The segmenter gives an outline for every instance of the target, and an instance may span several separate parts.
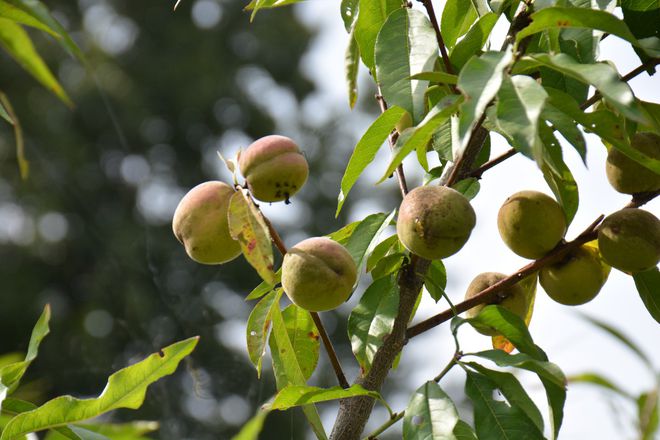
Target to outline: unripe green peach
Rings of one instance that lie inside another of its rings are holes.
[[[232,187],[223,182],[217,181],[210,181],[198,185],[193,188],[182,198],[175,211],[172,225],[174,234],[185,247],[187,254],[194,260],[203,264],[220,264],[232,260],[241,253],[240,244],[230,236],[227,215],[230,199],[234,192]]]
[[[598,230],[598,240],[600,251],[604,260],[612,266],[623,271],[632,273],[647,270],[657,265],[660,260],[660,220],[651,213],[640,209],[630,208],[618,211],[605,218]]]
[[[400,240],[409,251],[427,259],[438,259],[447,257],[459,251],[467,241],[476,222],[476,217],[474,211],[469,202],[462,194],[450,188],[441,186],[422,186],[414,189],[405,196],[399,208],[397,227],[397,233]]]
[[[620,193],[633,194],[641,192],[654,191],[660,190],[660,175],[638,163],[615,148],[611,148],[608,153],[606,164],[606,172],[608,180],[614,189]],[[660,135],[650,132],[639,132],[634,135],[631,141],[632,148],[654,159],[660,160]]]
[[[497,295],[502,299],[498,304],[497,299],[489,304],[497,304],[503,307],[525,320],[529,304],[527,297],[523,288],[519,283],[513,285]],[[465,296],[465,300],[472,298],[482,291],[507,277],[505,274],[494,272],[486,272],[478,275],[474,278],[468,287]],[[466,318],[472,318],[478,315],[487,304],[480,304],[466,311]],[[488,327],[480,327],[476,330],[487,336],[495,336],[499,333]]]
[[[256,199],[266,202],[286,201],[302,187],[308,178],[308,163],[293,140],[285,136],[271,135],[259,139],[251,144],[246,150],[241,152],[238,161],[240,170],[247,182],[250,192]]]
[[[596,247],[583,245],[570,253],[558,263],[544,267],[539,274],[540,283],[548,295],[557,302],[566,305],[579,305],[589,302],[598,294],[608,277],[611,268],[603,262]]]
[[[509,197],[501,207],[498,214],[498,229],[503,240],[512,251],[525,258],[532,259],[537,259],[542,257],[555,247],[564,236],[567,228],[565,215],[560,205],[552,198],[541,192],[528,190],[516,193]]]
[[[355,262],[349,252],[340,244],[326,237],[315,237],[304,240],[288,250],[283,259],[281,280],[283,289],[291,301],[301,308],[314,312],[329,310],[336,308],[348,299],[357,280],[357,270]]]

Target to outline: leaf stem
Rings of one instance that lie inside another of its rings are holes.
[[[346,378],[333,345],[323,324],[318,313],[316,312],[310,312],[313,320],[318,330],[334,371],[340,386],[345,389],[349,388],[349,384]],[[287,253],[287,249],[283,241],[278,233],[273,226],[269,219],[261,213],[268,228],[271,239],[282,255],[283,256]]]
[[[497,299],[498,294],[544,267],[558,261],[572,250],[584,244],[597,238],[597,228],[605,216],[601,215],[571,242],[562,242],[549,253],[540,259],[532,262],[507,277],[483,290],[478,294],[471,298],[455,305],[454,310],[448,309],[408,328],[406,332],[407,339],[412,338],[441,324],[479,304],[490,303]],[[635,208],[643,205],[659,195],[660,191],[636,194],[631,201],[623,208]]]

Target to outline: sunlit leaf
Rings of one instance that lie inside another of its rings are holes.
[[[586,167],[586,142],[583,133],[577,126],[577,121],[559,110],[557,108],[546,102],[546,103],[542,111],[541,117],[552,124],[552,127],[556,130],[573,146],[580,156]]]
[[[400,250],[401,246],[397,236],[398,235],[394,234],[381,241],[373,250],[369,256],[367,260],[366,270],[369,272],[378,264],[380,260],[386,256],[396,252]]]
[[[23,10],[4,1],[0,1],[0,17],[6,18],[20,24],[36,28],[57,37],[59,35],[53,30],[34,17]]]
[[[368,396],[381,401],[383,400],[378,392],[366,390],[361,385],[354,385],[346,389],[336,386],[328,389],[311,386],[290,386],[284,388],[276,395],[274,400],[270,407],[271,410],[284,410],[298,406],[360,396]]]
[[[478,16],[477,11],[471,1],[461,0],[448,0],[445,4],[441,18],[441,25],[443,39],[447,49],[452,49],[458,39],[468,31]]]
[[[512,51],[508,49],[502,52],[489,51],[478,57],[471,58],[465,65],[459,74],[458,87],[465,96],[465,100],[461,106],[458,127],[458,151],[454,152],[454,157],[459,157],[462,153],[470,139],[472,130],[476,127],[487,106],[497,94],[500,88],[505,70],[512,60]]]
[[[345,26],[346,32],[351,33],[358,16],[359,10],[359,0],[342,0],[340,6],[340,10],[341,16]]]
[[[341,183],[341,189],[338,199],[338,206],[336,214],[338,216],[349,192],[366,167],[374,160],[376,154],[405,112],[405,110],[399,107],[391,107],[379,116],[366,131],[358,142],[352,154],[345,171]]]
[[[264,404],[250,420],[244,424],[240,431],[231,439],[233,440],[258,440],[260,434],[262,430],[266,418],[270,412],[269,403]]]
[[[446,295],[445,290],[447,282],[447,276],[445,267],[441,260],[433,260],[430,265],[424,279],[424,286],[436,303],[444,296]]]
[[[29,36],[24,29],[13,21],[5,18],[0,18],[0,46],[47,89],[54,93],[57,96],[66,104],[72,107],[72,103],[66,93],[36,50]]]
[[[416,440],[420,439],[431,440],[455,440],[454,429],[459,419],[458,414],[453,402],[437,383],[428,381],[414,392],[405,411],[403,426],[403,440]]]
[[[472,55],[479,55],[486,44],[489,38],[491,32],[500,16],[492,12],[481,17],[470,29],[463,39],[457,43],[449,55],[452,64],[459,72]]]
[[[474,431],[471,426],[462,420],[458,420],[453,432],[457,440],[478,440]]]
[[[244,256],[266,283],[274,286],[278,281],[273,269],[274,259],[269,231],[261,212],[257,208],[246,190],[241,189],[235,192],[230,199],[228,214],[229,229],[231,237],[239,241]]]
[[[388,105],[396,105],[406,110],[412,117],[412,122],[415,126],[423,119],[425,112],[425,92],[428,85],[426,80],[410,79],[413,74],[432,70],[437,56],[437,43],[434,31],[428,18],[421,12],[413,9],[404,8],[392,12],[383,25],[378,35],[375,46],[375,67],[381,92]]]
[[[358,225],[345,246],[355,261],[359,273],[361,273],[367,263],[367,259],[379,242],[382,234],[391,223],[396,212],[392,211],[391,213],[387,214],[382,213],[372,214],[368,216]]]
[[[273,290],[275,286],[265,281],[263,281],[252,290],[244,300],[248,301],[260,298]],[[275,273],[276,279],[276,284],[280,282],[281,278],[281,268]]]
[[[117,408],[124,408],[137,409],[142,405],[148,386],[162,377],[173,373],[182,359],[191,353],[199,339],[195,337],[171,345],[152,355],[142,361],[118,371],[109,377],[108,382],[101,395],[97,398],[85,399],[79,399],[69,396],[58,397],[46,403],[35,410],[22,413],[12,418],[3,431],[0,439],[8,440],[24,434],[86,420],[100,415]]]
[[[272,306],[279,307],[278,302],[282,293],[282,289],[277,289],[272,291],[257,303],[248,318],[246,329],[247,351],[251,361],[257,370],[258,377],[260,377],[262,361],[271,325],[270,315]]]
[[[410,78],[413,79],[425,80],[431,82],[446,84],[456,84],[459,78],[455,75],[444,72],[438,71],[434,71],[432,72],[423,72],[412,75]]]
[[[14,129],[14,133],[16,144],[16,150],[17,160],[19,167],[19,171],[22,179],[27,179],[29,172],[29,163],[26,157],[24,143],[23,134],[20,122],[17,117],[7,96],[0,91],[0,116],[12,125]]]
[[[367,288],[355,309],[351,313],[348,320],[348,334],[354,354],[364,375],[370,369],[373,358],[377,350],[383,343],[385,337],[391,333],[398,310],[399,302],[399,288],[395,276],[391,275],[376,280]]]
[[[659,400],[658,390],[657,388],[652,391],[647,393],[642,393],[637,400],[639,427],[641,435],[640,440],[653,440],[657,438],[656,434],[660,425]]]
[[[353,108],[357,100],[358,93],[357,86],[358,73],[359,69],[360,56],[358,44],[354,36],[354,31],[351,31],[349,38],[349,42],[345,54],[345,72],[348,95],[349,107]]]
[[[355,24],[355,37],[359,47],[360,55],[365,65],[370,69],[374,69],[374,56],[376,40],[379,32],[383,24],[391,13],[396,10],[402,8],[402,3],[398,0],[359,0],[359,11],[357,20]]]

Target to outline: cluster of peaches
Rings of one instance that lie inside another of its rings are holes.
[[[630,274],[655,267],[660,259],[660,220],[647,211],[629,207],[606,217],[598,229],[598,242],[585,244],[573,250],[560,261],[543,267],[539,274],[539,281],[550,297],[563,304],[574,305],[586,303],[596,296],[607,279],[611,266]],[[456,190],[442,186],[421,186],[408,193],[399,206],[397,232],[400,242],[412,253],[430,260],[445,258],[458,252],[467,241],[476,222],[474,210],[467,199]],[[330,310],[342,304],[350,295],[357,281],[357,269],[351,254],[340,244],[326,237],[314,237],[302,241],[287,252],[282,263],[282,287],[293,303],[307,310],[318,311]],[[227,217],[229,201],[236,189],[222,182],[212,181],[198,185],[186,194],[175,211],[173,222],[174,233],[193,260],[206,264],[219,264],[232,260],[241,253],[240,245],[230,236]],[[498,229],[503,240],[513,252],[529,260],[542,258],[564,242],[567,225],[565,214],[561,207],[553,198],[537,191],[521,191],[509,197],[500,209],[498,215]],[[273,135],[259,139],[239,154],[238,165],[252,197],[263,202],[285,202],[303,186],[308,176],[308,165],[297,145],[288,137]],[[607,163],[607,177],[617,191],[630,194],[660,190],[660,176],[611,148]],[[524,318],[529,306],[522,287],[517,284],[501,295],[501,305]],[[660,160],[660,136],[652,133],[637,133],[632,140],[632,147],[649,156]],[[478,275],[467,288],[466,299],[506,277],[499,273],[488,272]],[[471,316],[477,313],[481,307],[475,307],[467,313]]]

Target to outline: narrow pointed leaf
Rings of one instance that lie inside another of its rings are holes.
[[[380,260],[386,256],[396,252],[400,250],[401,246],[397,236],[398,235],[394,234],[383,240],[375,247],[369,256],[367,260],[366,271],[369,272],[377,265]]]
[[[320,351],[320,337],[319,332],[311,316],[310,312],[299,307],[294,304],[291,304],[282,311],[282,315],[291,344],[302,373],[305,380],[309,379],[313,373],[318,363]]]
[[[446,295],[445,290],[447,282],[447,276],[445,267],[441,260],[433,260],[430,265],[424,279],[424,286],[436,303],[444,296]]]
[[[23,10],[5,1],[0,1],[0,17],[6,18],[20,24],[36,28],[57,37],[59,35],[53,30],[34,17]]]
[[[348,333],[352,348],[363,374],[369,371],[374,356],[379,347],[383,344],[384,338],[391,333],[398,310],[399,302],[399,290],[395,275],[391,275],[376,280],[366,290],[359,303],[351,313],[348,320]]]
[[[458,420],[458,421],[454,429],[454,434],[457,440],[478,440],[474,431],[471,426],[462,420]]]
[[[261,407],[253,417],[249,421],[245,423],[241,429],[231,440],[258,440],[260,434],[262,430],[266,418],[270,412],[269,402]]]
[[[359,12],[357,20],[355,24],[355,37],[359,47],[360,55],[365,65],[371,70],[374,68],[374,55],[376,40],[380,30],[389,15],[396,10],[402,8],[402,3],[398,0],[359,0]]]
[[[465,100],[461,106],[458,127],[458,151],[454,152],[454,158],[459,157],[467,145],[472,131],[476,126],[487,106],[499,91],[503,78],[504,72],[512,60],[512,51],[508,49],[502,52],[489,51],[478,57],[473,57],[466,63],[459,76],[458,87],[465,96]]]
[[[480,440],[543,440],[543,435],[528,417],[516,406],[510,406],[504,402],[493,399],[494,392],[498,389],[497,385],[487,377],[479,373],[467,372],[467,378],[465,388],[465,392],[474,405],[474,416],[476,434]]]
[[[573,146],[580,156],[586,167],[586,142],[583,133],[577,126],[577,122],[572,118],[559,110],[547,102],[546,103],[542,111],[541,117],[552,124],[552,127],[556,130]]]
[[[271,410],[284,410],[298,406],[341,399],[360,396],[368,396],[381,401],[384,401],[378,392],[366,390],[361,385],[354,385],[347,389],[337,386],[330,388],[322,388],[311,386],[297,386],[289,385],[281,390],[275,397],[274,401],[270,407]]]
[[[477,22],[473,25],[465,36],[453,49],[450,53],[450,61],[457,71],[460,71],[467,61],[474,55],[479,55],[486,44],[493,29],[500,15],[490,12],[479,18]]]
[[[359,0],[342,0],[340,6],[340,10],[341,16],[345,26],[346,32],[351,33],[358,16],[359,10]]]
[[[521,353],[525,353],[539,360],[548,360],[545,354],[539,347],[535,345],[524,321],[519,317],[505,308],[494,305],[487,305],[476,317],[466,320],[470,323],[481,325],[494,329],[508,339]]]
[[[359,47],[352,30],[349,36],[349,42],[345,54],[345,72],[348,95],[349,107],[353,108],[357,101],[357,83],[360,58]]]
[[[283,315],[278,307],[273,307],[271,312],[272,326],[271,335],[269,341],[275,374],[278,389],[282,389],[288,385],[305,385],[306,379],[298,359],[285,321]],[[310,424],[317,438],[323,440],[327,440],[327,436],[324,430],[316,407],[312,404],[302,406],[302,410]]]
[[[656,267],[647,271],[634,274],[633,276],[636,287],[641,298],[648,311],[655,320],[660,324],[660,273]]]
[[[439,83],[444,84],[456,84],[458,80],[457,75],[451,74],[445,72],[439,71],[434,71],[430,72],[425,72],[417,73],[411,76],[411,79],[415,79],[424,80],[431,82]]]
[[[539,410],[515,376],[506,372],[491,370],[479,364],[469,361],[466,365],[490,379],[506,399],[510,405],[515,406],[522,411],[529,420],[531,420],[539,431],[543,432],[544,426],[543,419]]]
[[[260,298],[270,292],[274,289],[274,285],[271,284],[263,280],[259,285],[252,290],[245,299],[245,301],[248,301]],[[275,274],[276,280],[276,284],[281,281],[281,267]]]
[[[79,399],[69,396],[64,396],[53,399],[35,410],[20,414],[11,419],[3,431],[0,439],[7,440],[29,433],[90,419],[117,408],[124,408],[137,409],[142,405],[148,386],[159,379],[174,372],[181,360],[192,352],[199,339],[195,337],[171,345],[152,355],[140,362],[119,371],[110,376],[103,392],[99,397],[90,399]]]
[[[629,393],[613,383],[612,381],[601,375],[596,373],[583,373],[575,375],[567,377],[568,383],[575,383],[590,384],[615,393],[625,398],[635,400]]]
[[[47,89],[51,91],[67,105],[72,106],[72,103],[66,93],[36,50],[29,36],[24,29],[13,21],[5,18],[0,18],[0,46],[37,80]]]
[[[434,31],[430,22],[422,12],[413,9],[405,8],[395,11],[389,15],[378,35],[375,46],[375,64],[377,79],[382,94],[388,105],[396,105],[405,109],[412,117],[413,125],[417,125],[424,117],[425,109],[425,93],[429,82],[425,80],[410,79],[413,74],[432,70],[437,56],[437,43]]]
[[[349,192],[367,166],[374,160],[376,154],[405,112],[402,108],[394,106],[389,108],[374,121],[364,134],[355,147],[342,178],[341,185],[341,189],[338,199],[338,207],[335,215],[338,216]]]
[[[261,212],[257,208],[246,190],[241,189],[233,194],[230,200],[228,215],[229,230],[232,237],[239,241],[244,256],[266,283],[274,286],[277,282],[277,278],[273,269],[274,259],[269,231]]]
[[[452,49],[458,39],[467,32],[478,17],[477,11],[471,1],[459,0],[448,0],[445,4],[441,18],[441,28],[444,42],[448,50]]]
[[[390,162],[385,172],[378,183],[384,182],[396,169],[409,154],[413,151],[422,148],[426,149],[427,145],[438,128],[452,116],[457,110],[463,98],[453,95],[443,99],[435,106],[431,109],[425,117],[414,129],[410,135],[406,136],[400,136],[394,148]],[[408,135],[408,130],[404,134]]]
[[[271,325],[270,314],[273,305],[277,306],[278,301],[282,293],[281,289],[272,291],[256,304],[248,319],[246,329],[247,351],[251,361],[257,370],[258,377],[260,377],[262,361]]]
[[[358,269],[358,274],[362,272],[367,262],[368,257],[374,249],[379,243],[381,234],[390,226],[396,212],[394,209],[391,213],[387,214],[382,213],[372,214],[368,216],[358,225],[348,241],[346,247],[355,262]]]
[[[531,15],[532,23],[520,31],[516,36],[516,40],[520,41],[524,38],[538,32],[550,29],[576,27],[576,28],[597,29],[610,34],[615,35],[646,51],[649,56],[654,57],[660,56],[660,52],[652,49],[646,44],[641,44],[633,34],[624,21],[607,12],[593,9],[568,7],[549,7],[536,12]]]
[[[458,414],[453,402],[437,383],[429,381],[417,389],[411,398],[405,411],[403,426],[403,440],[410,440],[424,439],[429,440],[455,440],[454,428],[459,420]]]

